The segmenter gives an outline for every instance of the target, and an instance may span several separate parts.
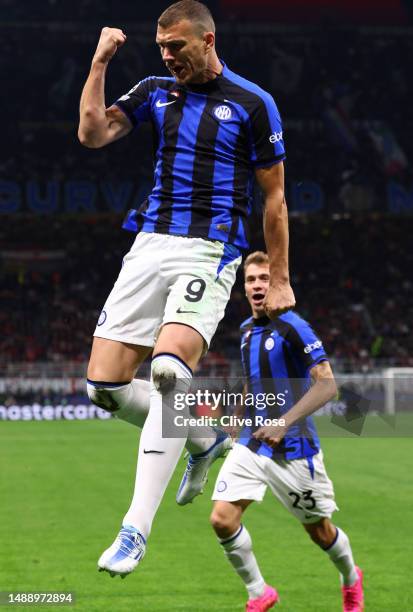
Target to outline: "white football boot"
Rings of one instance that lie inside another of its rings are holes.
[[[103,552],[98,561],[98,567],[99,571],[107,571],[112,577],[119,575],[123,578],[134,570],[145,554],[146,546],[145,538],[133,526],[125,525],[121,529],[117,537],[111,546]]]
[[[233,444],[232,438],[224,432],[220,432],[214,444],[205,453],[190,456],[176,496],[176,502],[180,505],[185,505],[193,501],[195,497],[203,492],[203,488],[207,481],[209,468],[217,458],[222,457],[232,448]]]

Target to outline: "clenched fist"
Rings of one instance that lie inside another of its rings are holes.
[[[286,434],[287,429],[284,425],[274,426],[268,425],[270,426],[262,426],[252,434],[255,439],[262,441],[272,448],[275,448],[282,440]]]
[[[291,309],[295,306],[295,299],[293,291],[289,283],[285,282],[286,283],[280,284],[276,287],[271,286],[269,287],[263,304],[265,312],[270,319],[274,319],[278,316]]]
[[[121,29],[116,28],[104,27],[101,32],[100,38],[94,56],[93,61],[96,62],[108,63],[116,52],[119,47],[123,46],[126,40],[126,36]]]

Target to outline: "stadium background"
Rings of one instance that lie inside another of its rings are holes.
[[[144,126],[130,137],[97,152],[82,148],[76,137],[79,97],[101,26],[122,26],[129,41],[113,60],[107,79],[107,101],[113,100],[146,75],[164,73],[154,39],[156,19],[169,2],[150,3],[47,0],[30,4],[0,0],[2,52],[0,58],[2,132],[0,166],[0,363],[1,589],[76,590],[79,610],[241,610],[244,594],[226,566],[207,526],[208,496],[189,509],[174,508],[172,484],[155,526],[148,558],[140,571],[119,587],[93,575],[95,558],[112,537],[128,498],[134,471],[136,432],[120,422],[83,421],[88,416],[83,381],[93,327],[133,236],[119,228],[125,211],[141,202],[152,185],[151,131]],[[290,214],[292,280],[299,312],[310,320],[323,339],[337,372],[381,376],[386,367],[413,367],[413,250],[412,114],[413,2],[389,0],[354,2],[334,1],[222,0],[207,3],[217,19],[217,50],[231,68],[272,92],[282,114],[287,152],[286,191]],[[351,435],[325,440],[331,474],[337,481],[343,522],[355,538],[372,588],[368,592],[369,610],[410,610],[413,606],[406,582],[408,553],[404,545],[412,498],[406,475],[411,468],[411,439],[383,437],[355,439]],[[272,503],[251,515],[251,528],[262,538],[258,548],[267,572],[280,579],[286,611],[331,612],[339,609],[334,575],[278,506]],[[248,315],[240,275],[229,308],[199,373],[216,377],[239,373],[238,324]],[[260,214],[261,198],[257,191],[251,223],[252,248],[263,248]],[[74,413],[60,413],[61,422],[53,422],[56,406],[74,406],[81,422],[67,423]],[[400,415],[398,433],[411,427],[408,415]],[[274,549],[263,546],[274,531]],[[327,593],[314,602],[308,592]],[[196,573],[185,588],[185,576],[191,570]],[[198,558],[200,541],[206,554]],[[49,413],[33,406],[54,408]]]

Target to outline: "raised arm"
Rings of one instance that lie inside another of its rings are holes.
[[[288,229],[288,215],[284,192],[284,167],[282,161],[269,167],[255,169],[256,178],[264,194],[264,237],[270,265],[270,283],[264,304],[266,313],[270,318],[274,318],[295,306],[295,299],[293,291],[290,285],[288,257],[289,234]]]
[[[116,106],[106,108],[105,101],[105,77],[108,64],[115,53],[126,41],[126,35],[119,29],[106,27],[102,29],[99,41],[93,59],[89,75],[84,86],[80,102],[80,119],[78,131],[79,140],[85,146],[91,148],[100,148],[126,135],[133,127],[131,122],[125,114]]]

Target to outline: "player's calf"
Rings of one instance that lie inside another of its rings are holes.
[[[265,612],[274,606],[279,599],[276,590],[266,584],[256,560],[252,547],[252,543],[250,535],[244,525],[240,525],[238,529],[228,537],[218,539],[226,557],[243,582],[248,593],[249,598],[246,607],[246,612]],[[227,506],[235,506],[231,509],[224,506],[218,507],[224,502],[217,502],[215,510],[211,517],[211,521],[215,529],[222,533],[226,532],[230,525],[230,516],[234,519],[242,509],[240,502],[236,504],[227,503]]]
[[[153,519],[184,447],[187,428],[179,428],[175,423],[176,410],[173,409],[176,402],[176,391],[185,394],[191,382],[192,372],[177,356],[170,354],[158,354],[153,358],[151,372],[150,409],[141,434],[139,445],[139,459],[137,467],[134,492],[131,504],[124,518],[123,523],[129,525],[134,525],[146,539],[150,533]],[[167,386],[162,385],[167,380]]]
[[[362,612],[364,609],[363,576],[362,572],[355,564],[349,539],[343,531],[335,527],[328,518],[324,518],[316,523],[303,525],[311,537],[327,554],[339,572],[342,586],[343,612]]]
[[[337,529],[326,516],[315,523],[308,523],[303,525],[309,535],[313,541],[315,543],[325,550],[332,545],[336,538],[337,534]]]

